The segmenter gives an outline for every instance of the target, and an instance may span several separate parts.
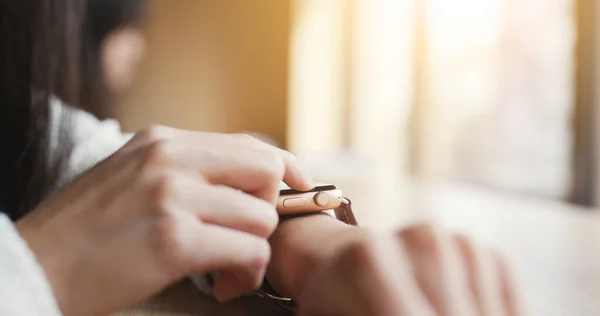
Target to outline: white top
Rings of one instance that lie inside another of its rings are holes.
[[[38,264],[33,254],[18,234],[11,222],[5,215],[0,214],[0,315],[13,315],[17,316],[24,315],[38,315],[57,316],[61,314],[52,292],[51,288],[46,279],[43,270]]]
[[[57,316],[61,314],[51,289],[45,277],[43,269],[37,262],[34,255],[20,237],[9,219],[4,215],[0,214],[0,315],[18,316],[23,315],[34,315]],[[118,123],[113,120],[100,121],[93,116],[83,111],[65,107],[59,100],[53,100],[51,109],[53,126],[58,126],[63,111],[68,111],[72,123],[70,137],[73,141],[73,152],[69,159],[67,170],[60,178],[58,187],[68,182],[78,175],[107,157],[120,148],[131,138],[131,134],[123,134]],[[56,130],[51,140],[50,148],[56,148],[58,141]]]
[[[52,102],[51,116],[53,126],[60,126],[61,120],[64,116],[68,117],[68,122],[62,122],[66,124],[70,123],[69,138],[73,143],[73,147],[66,168],[61,175],[57,188],[58,188],[69,182],[85,171],[92,167],[112,154],[125,145],[131,138],[134,134],[126,134],[122,133],[120,124],[114,120],[108,120],[100,121],[94,116],[82,110],[72,108],[64,105],[57,99]],[[50,148],[56,148],[59,140],[58,130],[54,128],[50,143]]]

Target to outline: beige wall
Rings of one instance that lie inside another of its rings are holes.
[[[126,129],[134,130],[152,123],[161,123],[185,128],[224,132],[254,131],[268,134],[284,144],[286,127],[288,88],[288,61],[290,18],[290,0],[165,0],[156,2],[148,28],[149,54],[135,89],[118,114]]]

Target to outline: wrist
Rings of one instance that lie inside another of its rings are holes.
[[[272,260],[266,275],[271,284],[280,295],[297,299],[301,295],[306,284],[314,275],[318,269],[337,256],[339,252],[353,245],[364,241],[370,238],[370,233],[365,229],[347,225],[327,215],[320,214],[311,216],[293,218],[282,221],[279,227],[271,239],[272,253]]]
[[[23,241],[24,241],[35,258],[39,267],[41,268],[53,294],[57,303],[64,314],[67,314],[68,310],[65,306],[67,305],[65,299],[67,296],[64,281],[68,271],[70,270],[68,262],[70,262],[69,257],[64,254],[59,254],[49,243],[48,238],[38,238],[40,229],[31,223],[26,218],[15,223],[15,228]]]

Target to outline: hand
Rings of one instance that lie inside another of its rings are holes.
[[[443,236],[428,226],[418,226],[400,232],[395,236],[379,240],[373,240],[352,245],[314,274],[305,287],[299,301],[300,307],[300,315],[311,316],[315,315],[426,316],[502,315],[511,316],[522,315],[515,287],[506,263],[495,252],[479,249],[464,236]]]
[[[110,313],[144,300],[186,276],[214,272],[223,273],[214,288],[217,298],[227,300],[253,290],[261,284],[270,255],[270,248],[266,239],[273,233],[278,221],[275,206],[281,179],[298,190],[308,190],[314,185],[299,169],[291,154],[246,136],[189,132],[157,126],[139,134],[122,149],[59,192],[18,223],[17,228],[43,266],[64,315],[93,315]]]

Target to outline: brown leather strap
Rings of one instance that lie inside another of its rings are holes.
[[[349,225],[355,226],[359,225],[352,210],[352,202],[347,198],[344,197],[340,199],[341,204],[339,207],[334,210],[336,218],[341,221]]]

